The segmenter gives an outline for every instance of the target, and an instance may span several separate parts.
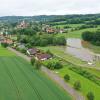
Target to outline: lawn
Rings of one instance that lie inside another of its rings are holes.
[[[5,48],[4,48],[0,46],[0,56],[14,56],[15,54],[11,52]]]
[[[13,55],[14,54],[10,52],[5,49],[0,47],[0,56],[1,54],[0,61],[0,100],[71,100],[70,96],[61,88],[59,86],[49,79],[42,73],[33,69],[33,66],[32,66],[27,62],[23,59],[19,57]],[[8,56],[11,55],[13,56]],[[2,53],[3,51],[3,55]]]
[[[63,69],[59,70],[56,71],[60,72],[58,74],[62,77],[64,77],[65,73],[66,74],[70,75],[70,79],[69,83],[72,87],[74,83],[74,82],[78,80],[79,81],[81,82],[81,87],[82,87],[80,91],[82,93],[84,93],[82,94],[86,96],[86,94],[90,91],[92,91],[93,92],[95,96],[95,100],[99,100],[100,98],[100,93],[99,95],[100,91],[100,86],[99,86],[91,81],[76,73],[68,69],[66,65]],[[68,65],[68,67],[69,67],[69,66]]]

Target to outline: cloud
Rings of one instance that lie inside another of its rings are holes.
[[[45,14],[49,15],[54,14],[52,15],[63,14],[61,15],[66,14],[75,14],[79,13],[77,14],[84,13],[82,14],[89,13],[99,13],[100,11],[100,0],[40,0],[42,1],[38,0],[0,0],[0,16],[18,15],[22,15],[20,16],[27,15],[25,16],[34,15],[41,15]]]

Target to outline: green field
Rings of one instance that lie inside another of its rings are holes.
[[[96,27],[98,28],[90,28],[79,30],[71,31],[73,32],[69,31],[68,33],[60,34],[56,34],[59,36],[65,36],[67,38],[81,38],[82,33],[85,31],[93,31],[91,32],[98,30],[96,29],[100,29],[100,26]]]
[[[42,73],[33,69],[33,66],[32,66],[27,62],[21,58],[16,56],[15,56],[10,52],[5,49],[3,50],[4,49],[0,47],[0,100],[71,100],[70,96],[62,89],[48,78]],[[3,52],[3,54],[1,53]],[[4,56],[2,55],[4,54]],[[12,54],[12,56],[10,55]],[[9,55],[11,56],[8,56]]]
[[[15,54],[6,49],[2,47],[1,46],[0,44],[0,56],[14,56]]]
[[[84,24],[65,24],[63,25],[57,25],[53,26],[56,27],[65,28],[63,27],[68,26],[72,28],[75,28],[80,26]]]
[[[80,81],[81,83],[81,89],[80,91],[83,95],[87,96],[85,95],[90,91],[92,91],[94,93],[95,99],[95,100],[99,100],[100,98],[100,86],[99,86],[96,84],[92,82],[86,78],[85,78],[82,76],[68,69],[69,66],[70,68],[69,64],[68,67],[66,66],[60,70],[57,70],[58,74],[62,77],[65,77],[63,76],[67,74],[70,75],[70,79],[69,83],[72,87],[75,81]]]

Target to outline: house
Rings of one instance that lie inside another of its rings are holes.
[[[28,55],[32,56],[36,55],[39,51],[38,49],[34,48],[30,49],[28,49],[27,52]]]
[[[47,28],[46,31],[48,33],[55,33],[55,29],[51,28]]]
[[[13,44],[13,41],[10,39],[5,39],[0,42],[2,43]]]
[[[18,47],[20,49],[26,49],[25,44],[18,44],[17,48]]]
[[[49,54],[43,53],[39,53],[36,55],[36,59],[39,60],[43,61],[48,59],[52,59],[52,56]]]

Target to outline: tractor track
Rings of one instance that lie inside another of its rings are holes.
[[[39,80],[40,80],[45,83],[46,86],[47,86],[48,89],[51,90],[51,92],[53,95],[55,94],[57,98],[58,97],[58,100],[62,100],[62,97],[57,92],[50,88],[49,84],[42,78],[37,73],[35,73],[36,74],[35,76],[38,76]],[[20,62],[24,65],[23,61]],[[28,68],[27,68],[28,69]],[[53,93],[54,93],[54,94]]]
[[[1,59],[0,60],[2,60],[3,63],[4,62],[3,65],[4,63],[4,66],[5,70],[9,77],[12,83],[13,87],[13,89],[14,87],[17,95],[17,100],[22,100],[19,89],[18,88],[15,81],[14,80],[14,79],[10,71],[9,72],[9,68],[7,66],[4,61],[3,59]]]
[[[12,59],[16,62],[17,68],[22,72],[20,73],[24,73],[23,74],[26,78],[28,85],[33,89],[36,94],[38,98],[38,100],[43,100],[43,99],[36,88],[35,89],[35,85],[34,87],[33,84],[29,78],[21,67],[19,67],[17,59]]]

